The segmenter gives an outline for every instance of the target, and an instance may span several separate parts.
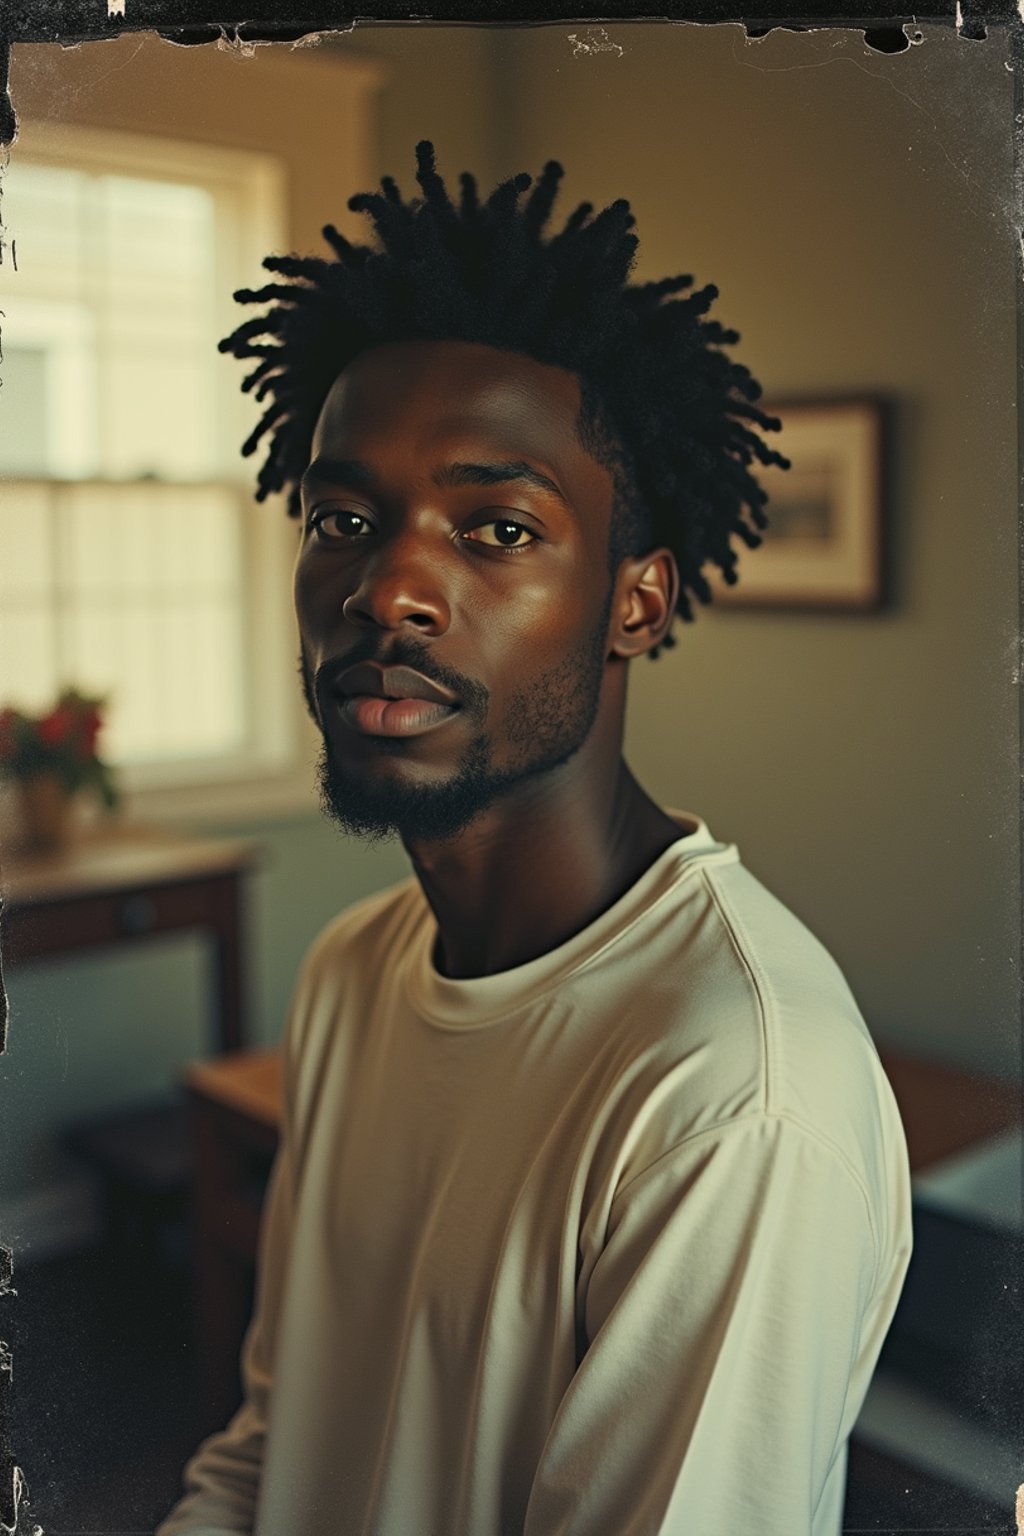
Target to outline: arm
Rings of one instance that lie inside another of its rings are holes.
[[[235,1536],[252,1532],[261,1469],[272,1378],[275,1337],[292,1223],[292,1184],[290,1140],[285,1112],[281,1140],[269,1183],[262,1215],[255,1308],[241,1353],[243,1403],[224,1430],[206,1439],[186,1465],[182,1478],[187,1492],[157,1529],[155,1536]]]
[[[581,1272],[581,1297],[588,1346],[555,1418],[532,1489],[523,1536],[739,1536],[811,1536],[818,1504],[831,1470],[842,1483],[844,1447],[889,1320],[877,1316],[896,1303],[906,1262],[887,1270],[883,1296],[875,1303],[876,1244],[865,1194],[855,1176],[828,1146],[793,1121],[759,1115],[698,1135],[670,1151],[617,1192],[601,1251]],[[828,1507],[837,1499],[834,1479]]]

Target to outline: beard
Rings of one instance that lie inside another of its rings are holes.
[[[492,737],[483,724],[444,781],[427,784],[408,784],[385,772],[374,777],[364,766],[355,767],[336,751],[325,733],[316,769],[321,810],[343,831],[374,844],[397,835],[404,843],[453,841],[483,812],[527,782],[553,771],[567,763],[585,743],[597,717],[606,660],[607,627],[613,598],[610,590],[603,611],[594,627],[563,660],[511,695],[503,725],[508,748],[506,764],[496,764]],[[450,673],[443,678],[459,696],[463,706],[485,721],[490,693],[479,685]],[[409,640],[388,661],[421,668],[428,676],[439,676],[428,647]],[[319,725],[315,686],[304,655],[300,656],[300,675],[307,706]],[[405,749],[402,739],[379,738],[378,748],[397,756]],[[371,659],[352,650],[352,659]]]

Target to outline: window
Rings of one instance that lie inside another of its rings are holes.
[[[216,343],[241,317],[232,289],[261,282],[261,257],[284,246],[282,176],[275,160],[265,156],[96,131],[25,124],[8,172],[4,210],[8,238],[16,241],[17,272],[5,270],[0,444],[0,700],[40,708],[68,683],[110,697],[104,748],[129,791],[292,778],[304,744],[288,577],[295,533],[279,502],[257,506],[252,499],[252,461],[242,461],[238,448],[260,409],[239,391],[242,367],[216,353]]]

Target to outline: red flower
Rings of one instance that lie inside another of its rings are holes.
[[[67,740],[74,730],[76,721],[75,711],[66,706],[60,706],[38,722],[37,729],[40,740],[46,745],[55,746]]]

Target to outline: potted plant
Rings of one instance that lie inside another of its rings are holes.
[[[67,842],[72,798],[81,791],[93,791],[107,810],[114,810],[120,799],[112,768],[97,755],[97,739],[102,726],[105,699],[85,696],[73,688],[64,688],[53,707],[38,715],[13,707],[0,708],[0,774],[17,785],[27,845],[40,850],[54,850]]]

